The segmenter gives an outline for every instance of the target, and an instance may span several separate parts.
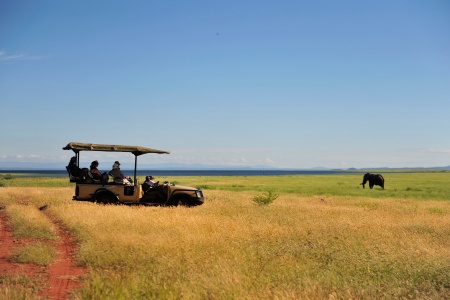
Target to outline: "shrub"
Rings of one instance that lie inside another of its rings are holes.
[[[261,195],[253,197],[252,201],[258,205],[268,205],[272,203],[277,199],[279,195],[275,194],[271,191],[269,191],[263,195]]]

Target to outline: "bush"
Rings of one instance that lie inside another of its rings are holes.
[[[277,199],[279,195],[275,194],[271,191],[269,191],[263,195],[261,195],[253,197],[252,201],[258,205],[268,205],[272,203]]]

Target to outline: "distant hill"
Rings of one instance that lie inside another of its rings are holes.
[[[435,167],[417,167],[409,168],[411,167],[399,168],[391,168],[387,167],[373,168],[361,168],[357,170],[380,170],[380,171],[384,170],[389,171],[389,170],[396,171],[400,171],[405,170],[403,171],[414,170],[421,170],[425,171],[428,170],[433,171],[433,170],[437,171],[442,170],[440,171],[446,170],[450,170],[450,164],[449,166]]]

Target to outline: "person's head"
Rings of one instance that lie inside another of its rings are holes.
[[[119,161],[115,161],[114,166],[113,164],[113,169],[119,169],[120,168],[120,164]]]
[[[70,163],[76,163],[77,159],[76,160],[76,156],[73,156],[72,158],[71,156]]]
[[[92,162],[90,168],[92,169],[93,168],[97,168],[99,164],[97,160],[96,160]]]
[[[146,181],[149,181],[154,179],[154,177],[150,175],[149,175],[147,176],[146,177]]]

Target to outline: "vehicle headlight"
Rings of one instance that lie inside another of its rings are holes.
[[[196,196],[199,198],[202,198],[203,196],[202,191],[201,190],[197,190],[196,192]]]

